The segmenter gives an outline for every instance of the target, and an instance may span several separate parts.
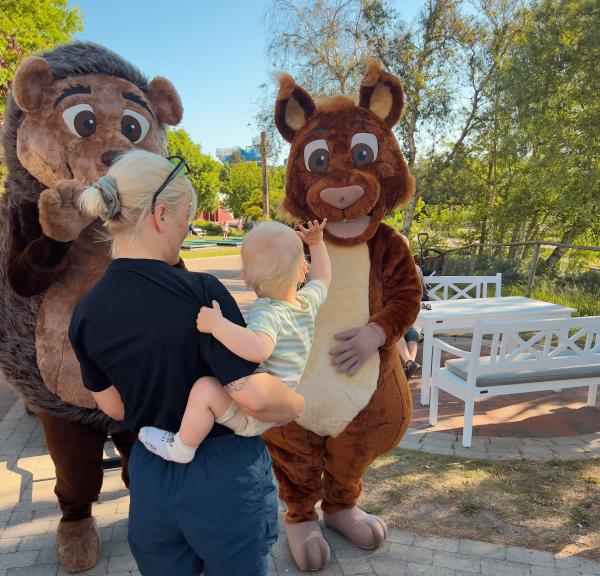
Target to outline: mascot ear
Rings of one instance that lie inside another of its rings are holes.
[[[293,77],[287,74],[280,74],[277,76],[279,83],[279,90],[276,101],[275,110],[275,123],[278,130],[282,136],[286,141],[291,142],[299,129],[304,126],[310,117],[314,114],[316,107],[314,102],[311,97],[302,87],[297,85]]]
[[[37,56],[31,56],[23,61],[17,70],[12,85],[12,94],[18,108],[25,112],[29,112],[38,109],[42,104],[45,96],[50,88],[53,81],[53,76],[45,59]]]
[[[366,72],[361,83],[359,105],[370,110],[379,117],[391,128],[398,122],[402,114],[404,103],[404,97],[401,83],[398,78],[383,71],[379,62],[372,58],[366,58]]]
[[[156,76],[150,83],[147,92],[148,97],[156,109],[159,121],[169,125],[176,125],[181,121],[183,114],[183,107],[179,96],[175,88],[171,82],[164,77]]]

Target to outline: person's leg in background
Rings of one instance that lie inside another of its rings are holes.
[[[403,364],[405,373],[407,378],[411,378],[420,367],[416,360],[419,336],[417,331],[412,326],[403,338],[400,339],[397,343],[397,349]]]

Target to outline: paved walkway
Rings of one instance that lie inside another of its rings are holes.
[[[42,431],[35,418],[24,413],[22,403],[18,401],[0,423],[0,576],[56,576],[65,574],[58,564],[55,546],[55,532],[60,516],[53,491],[55,478],[53,465],[45,450]],[[600,576],[600,564],[576,557],[560,557],[545,552],[475,541],[436,537],[423,538],[414,533],[392,529],[384,546],[373,552],[358,551],[337,534],[325,529],[325,535],[332,548],[332,559],[327,568],[319,573],[324,576],[459,576],[463,575],[502,576]],[[102,556],[95,568],[81,574],[85,576],[124,576],[139,575],[127,542],[129,496],[120,478],[120,470],[106,472],[101,496],[93,511],[101,527]],[[281,534],[272,552],[270,576],[292,576],[302,574],[295,567],[289,553],[285,535]],[[108,444],[106,456],[114,455],[114,449]]]

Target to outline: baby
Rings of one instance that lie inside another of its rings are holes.
[[[199,332],[210,333],[226,347],[240,357],[250,361],[262,363],[262,368],[293,389],[297,387],[307,362],[314,335],[314,325],[317,312],[325,300],[331,279],[331,265],[323,237],[326,220],[310,222],[295,232],[287,226],[276,222],[266,222],[255,227],[244,240],[241,251],[243,280],[259,296],[249,312],[249,321],[246,328],[232,323],[222,316],[217,302],[213,300],[213,308],[202,307],[197,318]],[[275,424],[261,421],[246,414],[214,377],[203,377],[192,387],[179,432],[175,434],[153,427],[142,427],[138,436],[148,450],[167,460],[183,463],[191,462],[199,444],[204,440],[216,421],[230,428],[238,435],[247,436],[260,435]],[[304,255],[302,241],[308,245],[311,258],[311,280],[299,291],[298,285],[304,283],[309,267]]]

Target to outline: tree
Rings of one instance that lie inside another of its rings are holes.
[[[83,29],[81,13],[77,8],[68,8],[68,0],[2,0],[0,12],[0,134],[4,116],[5,102],[16,70],[23,59],[34,53],[52,49],[55,45],[68,41],[74,33]],[[3,165],[3,151],[0,143],[0,193],[3,189],[3,181],[7,170]]]
[[[221,172],[222,191],[225,197],[226,206],[236,216],[243,215],[244,210],[243,207],[251,198],[254,193],[260,195],[260,203],[262,206],[262,178],[261,169],[256,162],[246,161],[238,161],[224,166]]]
[[[285,192],[285,165],[278,167],[273,167],[269,169],[269,217],[273,219],[280,216],[279,208],[284,198]],[[240,215],[253,220],[258,220],[263,219],[262,196],[262,192],[259,188],[252,191],[248,200],[242,204]]]
[[[541,0],[532,6],[532,16],[519,43],[513,50],[503,78],[504,86],[516,129],[516,135],[532,165],[541,206],[551,224],[550,232],[561,242],[571,243],[592,229],[597,229],[600,218],[600,147],[598,143],[598,127],[600,123],[600,95],[597,88],[600,82],[600,72],[597,63],[600,59],[600,7],[596,0]],[[566,251],[558,246],[544,263],[545,267],[554,267]]]
[[[74,33],[83,29],[81,13],[78,8],[69,8],[68,0],[2,0],[0,14],[0,124],[4,111],[4,103],[14,75],[17,68],[23,59],[37,52],[49,50],[58,44],[66,42],[71,38]]]
[[[417,200],[453,161],[479,120],[479,115],[486,102],[487,90],[497,71],[498,65],[513,42],[523,22],[519,0],[480,0],[475,3],[476,12],[465,16],[461,11],[463,2],[459,0],[428,0],[421,10],[415,23],[408,26],[384,0],[365,1],[365,31],[370,49],[392,73],[396,74],[403,80],[406,97],[405,117],[399,129],[402,138],[408,145],[407,159],[410,167],[414,166],[420,150],[437,159],[417,183],[417,190],[407,209],[402,233],[409,235]]]
[[[169,155],[178,155],[184,158],[189,169],[188,176],[197,194],[199,211],[214,211],[218,203],[218,194],[220,190],[220,178],[221,164],[210,156],[202,153],[200,145],[193,142],[188,133],[182,129],[168,129],[167,134],[167,145]]]

